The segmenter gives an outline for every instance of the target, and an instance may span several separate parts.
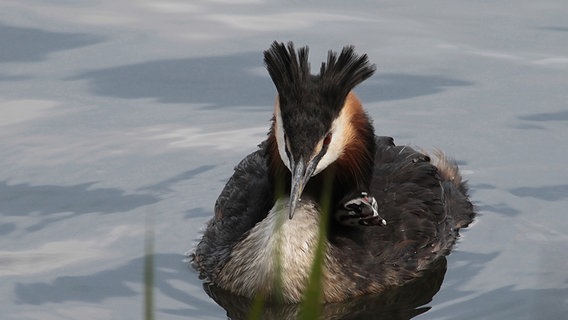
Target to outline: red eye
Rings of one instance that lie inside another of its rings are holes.
[[[330,133],[328,133],[325,137],[323,141],[323,145],[325,146],[329,145],[332,139],[332,134]]]

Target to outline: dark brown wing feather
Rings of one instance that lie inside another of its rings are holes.
[[[451,181],[444,181],[428,156],[406,146],[396,146],[391,137],[377,137],[376,142],[375,168],[370,192],[377,200],[380,214],[388,223],[383,227],[374,227],[336,228],[332,241],[334,253],[345,263],[345,270],[362,275],[356,286],[359,291],[372,286],[379,287],[401,284],[417,276],[435,260],[448,254],[458,235],[459,228],[468,225],[474,217],[473,207],[467,198],[467,188],[460,178],[458,185]]]
[[[258,151],[250,154],[241,161],[235,168],[235,172],[229,180],[215,203],[215,216],[207,225],[202,238],[192,256],[192,264],[199,272],[201,278],[206,278],[213,281],[218,272],[228,258],[233,248],[258,221],[264,219],[273,204],[272,188],[269,183],[269,176],[266,161],[266,143],[263,143]]]

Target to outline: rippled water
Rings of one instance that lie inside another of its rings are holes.
[[[346,3],[342,1],[270,2],[259,0],[227,1],[28,1],[5,0],[0,3],[0,301],[3,319],[142,319],[145,216],[155,217],[155,306],[158,319],[225,319],[227,312],[238,315],[224,293],[205,287],[183,261],[183,253],[192,247],[234,165],[266,137],[275,91],[262,65],[261,53],[274,39],[310,45],[313,66],[319,64],[329,49],[339,50],[343,44],[353,44],[378,65],[378,74],[356,89],[375,122],[377,134],[394,136],[398,143],[416,145],[426,149],[441,148],[458,159],[470,183],[480,214],[448,258],[444,281],[432,300],[400,291],[405,304],[382,307],[381,302],[393,297],[368,297],[348,306],[328,306],[328,314],[364,318],[369,307],[384,318],[451,319],[565,319],[568,308],[568,220],[564,215],[568,204],[567,138],[568,134],[568,29],[566,4],[562,1],[429,1],[411,2],[389,1]],[[286,310],[271,310],[284,317]],[[436,281],[431,280],[429,289],[436,288]],[[227,311],[207,295],[214,296]]]

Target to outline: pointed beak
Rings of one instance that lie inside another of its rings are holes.
[[[293,162],[293,160],[291,164],[292,172],[291,191],[290,198],[290,206],[289,219],[293,219],[294,212],[298,202],[301,201],[301,196],[303,192],[305,186],[308,182],[311,177],[317,166],[317,160],[312,160],[306,163],[303,158],[300,158],[298,162]]]

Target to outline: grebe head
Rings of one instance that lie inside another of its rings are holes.
[[[366,55],[357,56],[352,46],[345,46],[340,54],[330,51],[326,62],[322,63],[319,75],[311,75],[308,59],[308,47],[302,47],[297,52],[291,42],[286,45],[274,41],[270,49],[264,52],[264,59],[268,72],[276,87],[278,94],[275,104],[274,121],[274,130],[280,158],[291,173],[292,178],[291,185],[289,218],[292,218],[297,204],[308,181],[338,159],[354,137],[350,112],[345,107],[352,99],[346,99],[353,88],[373,74],[376,66],[370,64]]]

